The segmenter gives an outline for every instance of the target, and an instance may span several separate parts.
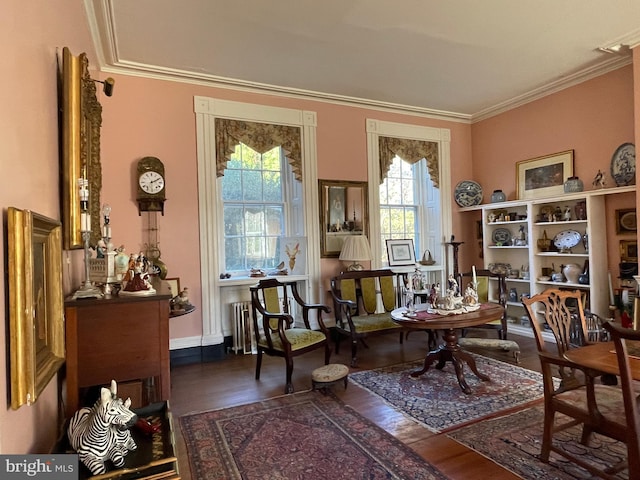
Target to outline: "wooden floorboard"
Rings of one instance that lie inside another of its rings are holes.
[[[173,367],[171,371],[172,390],[170,404],[174,418],[176,449],[181,477],[185,480],[199,480],[191,477],[184,443],[177,418],[186,413],[213,410],[270,398],[284,394],[285,373],[284,359],[264,356],[260,381],[255,380],[255,356],[231,353],[222,361]],[[388,405],[381,399],[350,382],[346,391],[341,384],[334,387],[335,394],[358,412],[403,442],[452,479],[475,480],[490,478],[499,480],[521,478],[442,434],[436,434],[408,419]],[[401,346],[396,335],[387,335],[368,339],[369,349],[361,348],[359,352],[359,367],[351,371],[364,370],[424,358],[427,347],[427,336],[411,335]],[[310,386],[310,372],[323,364],[323,351],[317,351],[294,359],[293,385],[296,391],[308,390]],[[536,347],[532,338],[510,334],[510,339],[516,340],[521,347],[520,366],[540,372]],[[469,350],[515,365],[514,357],[508,352],[477,348]],[[331,363],[350,364],[350,349],[343,343],[340,354],[332,354]],[[477,331],[477,335],[494,336],[496,331]],[[452,382],[457,381],[452,374]]]

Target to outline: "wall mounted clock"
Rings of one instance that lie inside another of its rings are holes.
[[[153,212],[161,212],[164,216],[164,203],[166,199],[165,195],[166,191],[165,171],[163,163],[157,157],[145,157],[138,161],[137,170],[137,199],[139,214],[144,211]]]

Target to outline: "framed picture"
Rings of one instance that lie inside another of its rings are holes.
[[[615,213],[616,221],[616,234],[637,233],[637,228],[636,209],[630,208],[632,209],[617,209]]]
[[[399,240],[391,239],[387,239],[386,244],[389,266],[400,266],[415,265],[416,261],[413,240],[411,239],[403,239]]]
[[[29,211],[9,207],[7,217],[8,239],[9,303],[10,330],[9,334],[11,393],[11,407],[17,410],[21,405],[34,403],[65,361],[64,314],[64,303],[62,287],[62,228],[59,222]]]
[[[566,151],[522,161],[516,163],[516,173],[517,199],[528,199],[553,196],[564,193],[564,183],[569,177],[573,176],[574,154],[573,150]]]
[[[636,240],[620,240],[620,254],[622,262],[638,262],[638,246]]]
[[[284,268],[288,269],[289,275],[302,275],[306,274],[306,268],[307,246],[306,237],[282,237],[280,260],[284,263]]]
[[[166,278],[165,280],[167,283],[169,287],[171,294],[172,298],[178,296],[181,290],[180,285],[180,279],[176,277],[177,278]]]

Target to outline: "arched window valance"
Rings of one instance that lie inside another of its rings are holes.
[[[396,155],[413,165],[425,157],[427,163],[427,167],[433,183],[437,189],[439,185],[438,143],[434,142],[390,137],[379,136],[380,182],[382,183],[386,177],[388,171],[393,160]]]
[[[302,181],[301,135],[299,127],[242,121],[219,118],[215,118],[216,151],[216,171],[217,177],[223,177],[227,162],[238,144],[243,143],[259,153],[262,154],[278,146],[282,147],[297,180]]]

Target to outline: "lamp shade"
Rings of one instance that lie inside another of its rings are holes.
[[[354,235],[352,236],[347,236],[344,243],[340,254],[339,259],[343,261],[349,261],[354,262],[351,268],[354,269],[362,269],[361,265],[357,264],[357,262],[371,260],[371,253],[369,243],[367,237],[363,235]]]

